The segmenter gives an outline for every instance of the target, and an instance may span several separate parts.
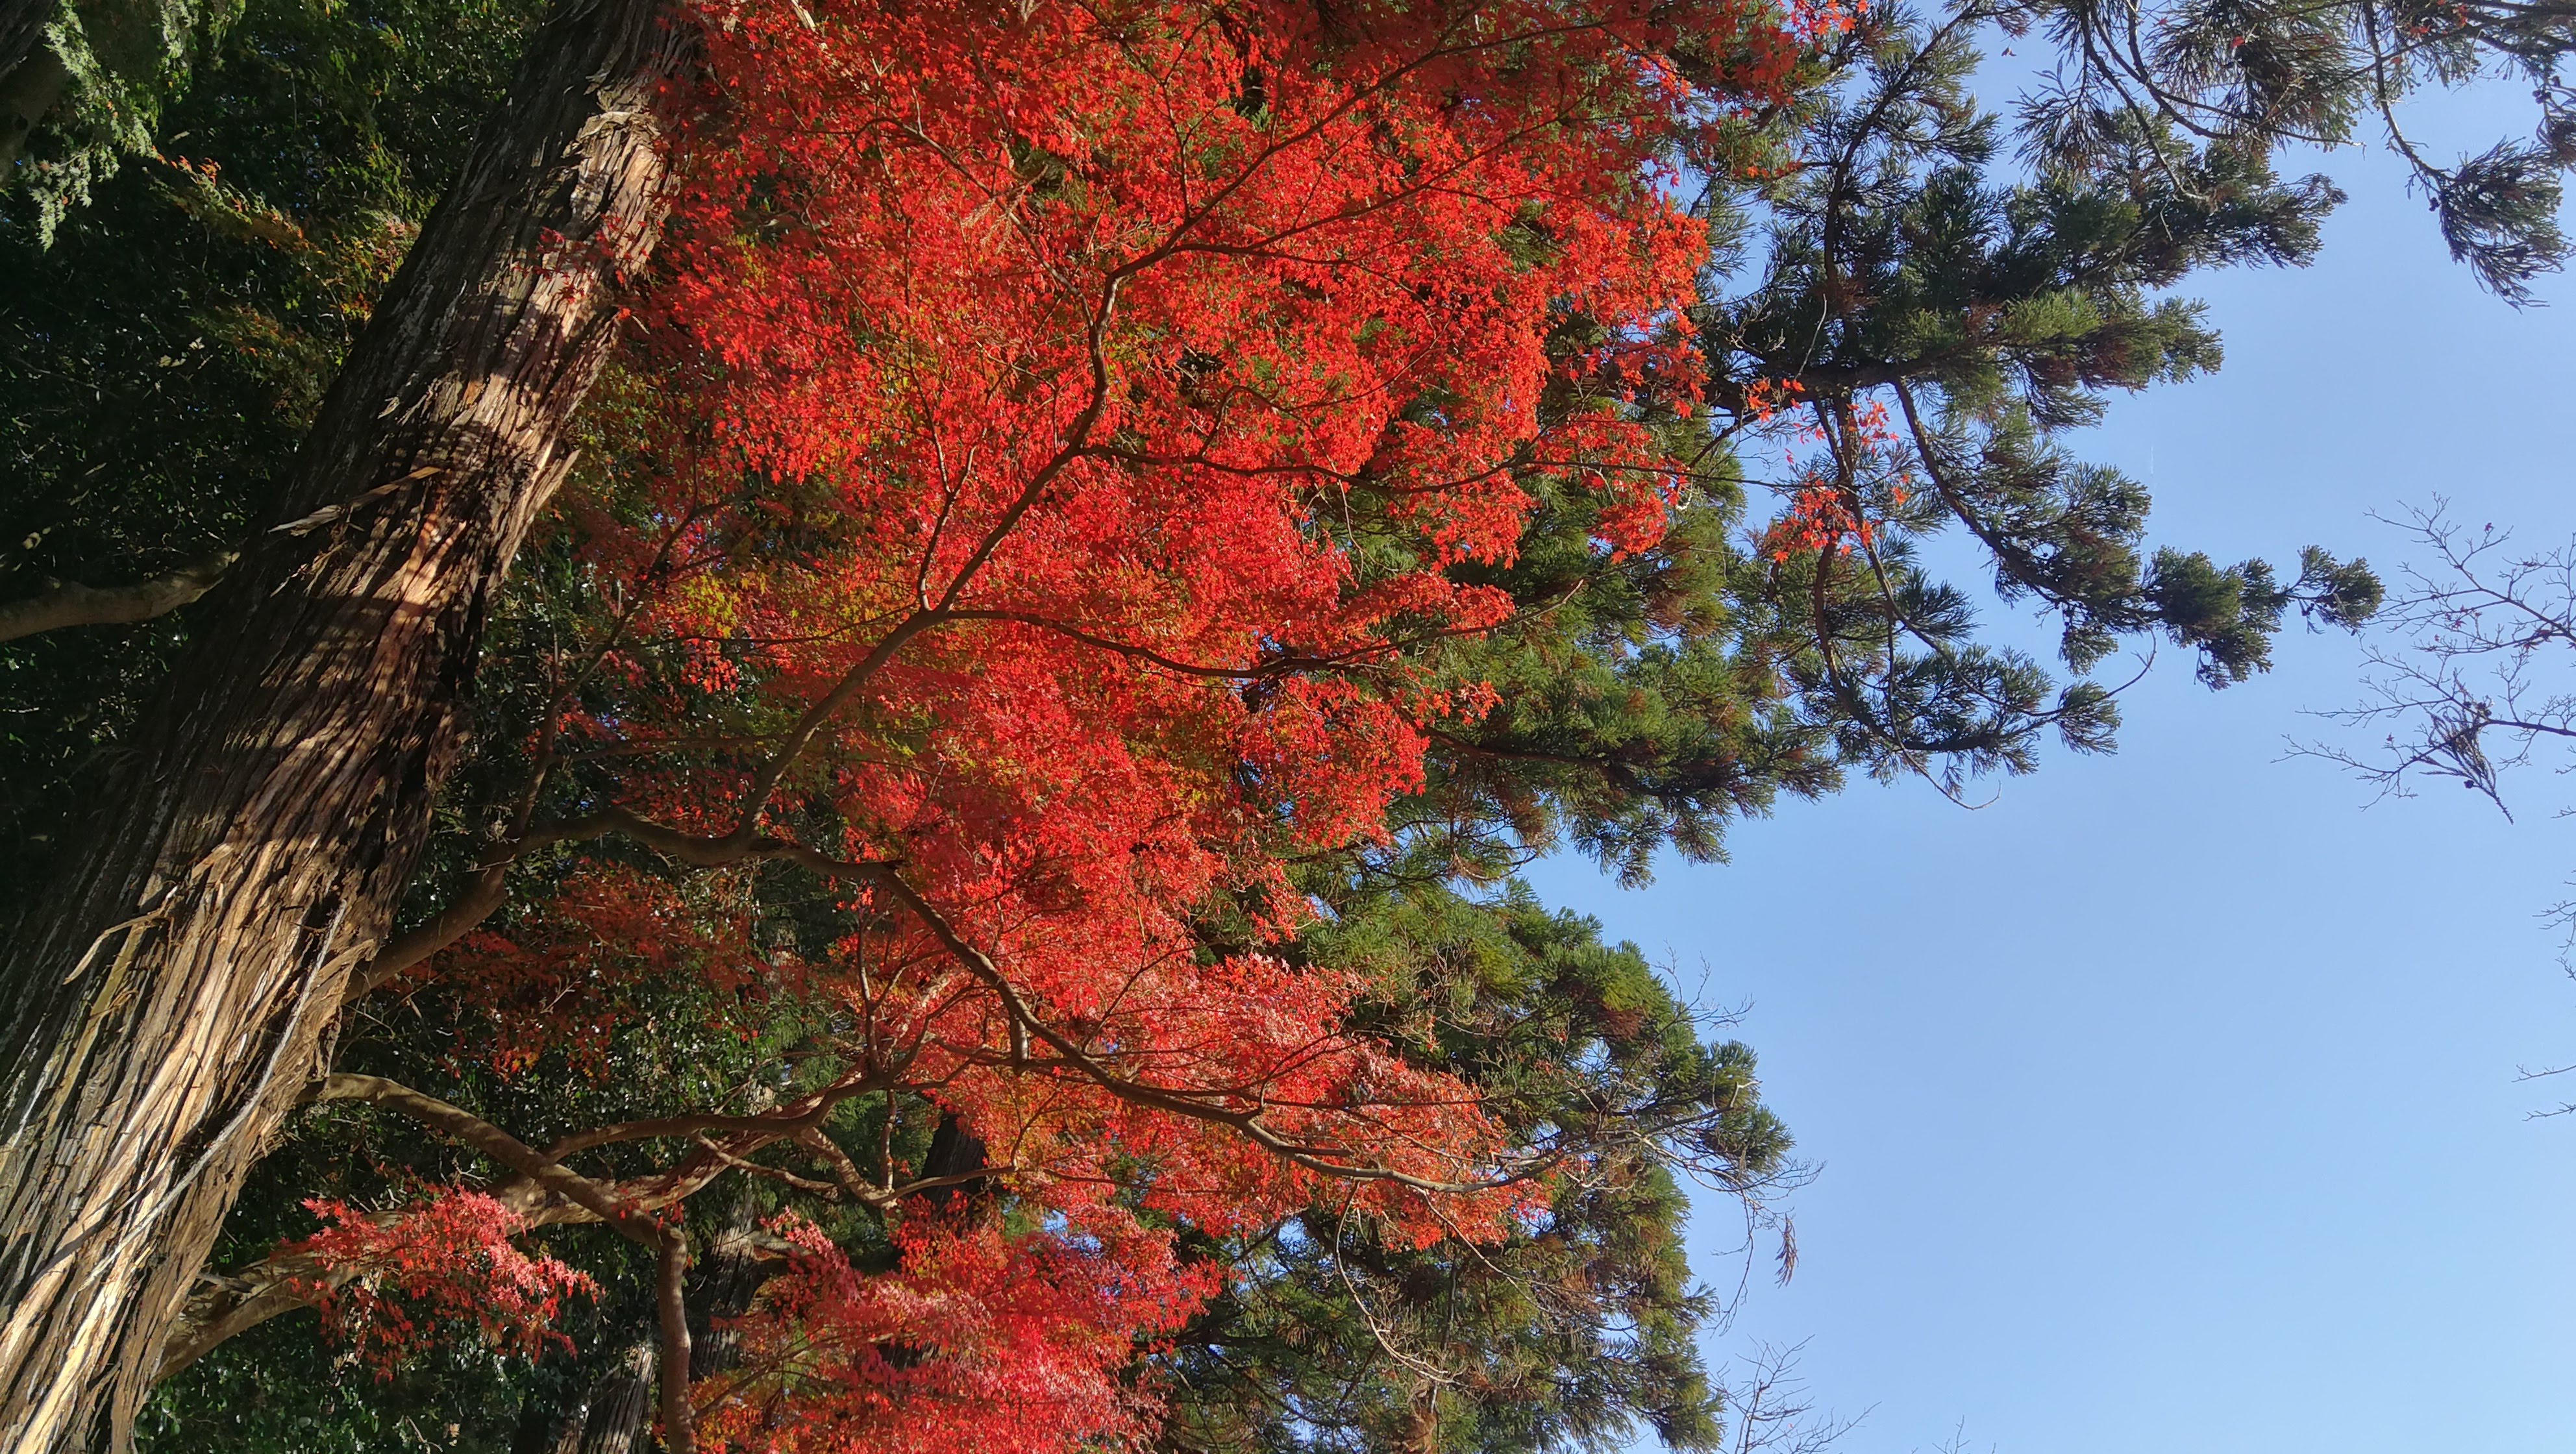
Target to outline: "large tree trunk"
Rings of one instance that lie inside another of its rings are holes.
[[[205,606],[202,634],[102,799],[110,812],[0,955],[0,1075],[0,1450],[20,1454],[124,1444],[171,1327],[242,1178],[319,1062],[349,974],[384,939],[460,739],[463,706],[487,610],[529,523],[570,466],[567,427],[614,338],[616,278],[644,263],[659,234],[668,154],[659,109],[688,41],[655,0],[573,0],[539,32],[507,100],[425,227],[299,453],[280,514]]]

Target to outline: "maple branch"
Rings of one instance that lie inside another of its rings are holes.
[[[463,894],[426,923],[389,941],[366,965],[352,975],[341,1005],[344,1009],[359,1003],[419,964],[462,939],[507,901],[507,870],[528,852],[558,843],[585,841],[618,830],[695,867],[717,867],[757,856],[774,856],[789,845],[772,838],[754,838],[737,845],[730,836],[720,839],[687,835],[652,823],[620,808],[533,828],[524,821],[535,797],[534,785],[522,801],[516,834],[479,868]]]
[[[460,1107],[381,1077],[335,1073],[312,1091],[307,1103],[344,1100],[383,1105],[480,1152],[519,1173],[494,1196],[526,1229],[595,1219],[660,1253],[667,1244],[667,1228],[640,1213],[681,1199],[702,1188],[705,1179],[680,1171],[607,1186],[562,1166],[555,1151],[539,1152]],[[212,1286],[192,1299],[166,1345],[158,1376],[165,1379],[194,1363],[222,1342],[278,1316],[315,1303],[322,1292],[345,1282],[354,1273],[330,1269],[315,1252],[279,1252],[235,1274],[204,1277]],[[401,1215],[396,1211],[376,1214],[380,1222]]]
[[[311,1102],[354,1101],[385,1106],[503,1164],[542,1189],[588,1211],[622,1235],[647,1246],[660,1246],[664,1229],[619,1200],[605,1187],[458,1106],[382,1077],[335,1072],[310,1097]]]
[[[386,1106],[500,1162],[546,1190],[589,1211],[621,1235],[657,1253],[657,1307],[661,1325],[660,1396],[666,1447],[674,1454],[687,1454],[694,1446],[688,1399],[689,1334],[687,1329],[684,1280],[690,1257],[685,1230],[639,1214],[602,1186],[460,1107],[382,1077],[344,1073],[331,1075],[311,1098],[315,1101],[351,1100]]]
[[[1090,433],[1104,413],[1111,392],[1105,341],[1107,327],[1124,279],[1113,275],[1106,285],[1088,326],[1087,341],[1091,378],[1091,396],[1064,431],[1065,444],[1034,473],[950,579],[936,605],[924,605],[895,626],[832,690],[803,713],[778,751],[755,774],[740,817],[726,841],[748,844],[756,834],[758,821],[776,787],[830,719],[853,701],[866,685],[910,640],[952,618],[957,600],[1058,477],[1086,452]]]
[[[515,852],[497,864],[482,868],[464,893],[427,922],[388,941],[376,956],[351,975],[341,1003],[344,1009],[353,1006],[470,933],[507,900],[506,869],[517,857]]]
[[[167,1380],[222,1343],[265,1322],[316,1302],[320,1286],[336,1287],[354,1274],[326,1272],[315,1253],[278,1253],[239,1273],[222,1277],[202,1272],[199,1279],[215,1286],[191,1299],[165,1348],[156,1377]]]
[[[1221,667],[1183,661],[1160,654],[1149,647],[1104,637],[1036,613],[1001,610],[962,610],[950,613],[951,619],[1004,622],[1045,630],[1089,646],[1145,662],[1180,675],[1251,682],[1303,670],[1338,666],[1367,657],[1392,654],[1407,642],[1384,642],[1326,656],[1314,656],[1290,649],[1259,665],[1242,668]]]
[[[837,1184],[815,1182],[747,1163],[746,1169],[777,1176],[805,1188],[844,1194],[879,1211],[890,1211],[911,1198],[930,1192],[989,1181],[997,1172],[990,1166],[972,1171],[945,1174],[896,1183],[891,1180],[891,1158],[887,1158],[888,1175],[884,1185],[870,1184],[863,1171],[844,1149],[816,1128],[796,1138],[796,1144],[813,1153],[832,1168]]]
[[[1547,605],[1519,611],[1490,625],[1452,625],[1373,642],[1344,651],[1316,655],[1289,648],[1268,661],[1252,667],[1229,668],[1182,661],[1162,655],[1148,647],[1100,636],[1035,613],[998,610],[963,610],[951,613],[951,619],[996,621],[1019,624],[1061,635],[1076,642],[1145,662],[1180,675],[1241,681],[1257,681],[1304,671],[1337,670],[1377,658],[1391,658],[1410,648],[1456,637],[1482,635],[1542,616],[1567,603],[1585,584],[1581,580]]]
[[[35,595],[0,604],[0,643],[50,631],[78,626],[134,624],[159,617],[204,595],[220,580],[238,554],[224,551],[166,574],[127,586],[96,588],[75,583],[52,582]]]
[[[736,827],[721,841],[748,845],[756,833],[758,820],[779,783],[832,717],[854,700],[872,678],[911,640],[942,622],[943,612],[926,608],[912,613],[888,632],[824,697],[809,707],[787,734],[782,745],[756,772]],[[995,543],[987,541],[987,552],[979,553],[977,564]]]
[[[351,976],[340,1005],[344,1012],[472,931],[507,900],[507,873],[524,851],[536,807],[557,760],[552,745],[553,729],[550,724],[502,833],[503,851],[487,853],[464,891],[428,922],[392,939]],[[562,697],[547,707],[549,724]]]
[[[1282,476],[1313,477],[1346,487],[1359,485],[1362,476],[1354,472],[1335,469],[1324,464],[1305,462],[1275,465],[1242,465],[1220,460],[1202,450],[1191,454],[1169,454],[1105,445],[1093,449],[1093,457],[1143,468],[1172,469],[1180,468],[1203,469],[1211,473],[1246,479],[1267,479]]]
[[[1198,1120],[1226,1125],[1268,1151],[1306,1169],[1344,1180],[1393,1182],[1420,1191],[1451,1194],[1488,1190],[1498,1183],[1437,1181],[1390,1169],[1339,1162],[1284,1137],[1261,1123],[1262,1108],[1239,1112],[1210,1104],[1203,1099],[1119,1076],[1034,1011],[998,964],[959,934],[947,918],[887,862],[838,860],[802,844],[766,836],[745,841],[688,834],[644,819],[624,809],[611,809],[544,831],[550,839],[597,836],[615,830],[692,866],[722,867],[752,857],[780,857],[830,877],[861,878],[882,886],[924,924],[947,952],[998,997],[1019,1036],[1032,1035],[1058,1052],[1070,1067],[1122,1099]],[[640,1130],[625,1139],[676,1132]]]
[[[1261,1123],[1262,1107],[1247,1111],[1227,1110],[1186,1094],[1148,1085],[1111,1072],[1085,1049],[1035,1013],[998,965],[987,954],[964,939],[942,913],[896,872],[892,864],[850,865],[881,885],[920,919],[945,949],[996,994],[1013,1020],[1064,1058],[1073,1068],[1118,1098],[1193,1119],[1225,1125],[1271,1153],[1305,1169],[1346,1181],[1389,1181],[1424,1193],[1457,1194],[1489,1190],[1498,1183],[1436,1181],[1383,1167],[1359,1166],[1331,1160],[1276,1133]]]
[[[830,1199],[841,1194],[842,1188],[834,1183],[797,1175],[790,1171],[756,1162],[731,1152],[703,1137],[692,1138],[700,1150],[737,1170],[778,1181],[793,1188]]]
[[[818,1130],[796,1137],[796,1143],[827,1164],[842,1187],[852,1195],[864,1197],[887,1189],[870,1186],[862,1170],[843,1148]],[[895,1117],[890,1104],[884,1120],[884,1147],[882,1157],[888,1180],[891,1176],[891,1138]]]
[[[603,1146],[633,1140],[699,1138],[710,1131],[725,1131],[750,1140],[749,1150],[780,1139],[799,1139],[820,1127],[835,1107],[850,1098],[891,1088],[879,1074],[867,1073],[849,1077],[808,1094],[796,1108],[751,1115],[708,1113],[616,1123],[558,1139],[542,1155],[557,1160]]]
[[[755,746],[774,740],[775,733],[715,736],[681,736],[653,739],[637,739],[572,750],[561,754],[565,761],[577,762],[693,751],[714,751]],[[747,641],[753,638],[728,638]]]
[[[694,1429],[689,1397],[691,1340],[687,1319],[685,1278],[691,1260],[685,1230],[677,1224],[664,1228],[657,1249],[656,1306],[660,1328],[659,1399],[665,1449],[670,1454],[693,1454]]]

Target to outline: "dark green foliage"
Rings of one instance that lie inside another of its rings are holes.
[[[310,1313],[275,1321],[240,1337],[208,1361],[172,1380],[146,1412],[136,1435],[140,1450],[221,1450],[228,1454],[374,1454],[378,1451],[434,1449],[493,1454],[518,1450],[523,1405],[548,1399],[569,1368],[537,1367],[468,1342],[442,1344],[385,1378],[316,1335]],[[601,1320],[585,1311],[569,1320],[567,1331],[583,1337]]]
[[[1657,546],[1618,561],[1605,559],[1590,538],[1597,500],[1588,490],[1551,477],[1530,481],[1539,503],[1511,567],[1471,574],[1509,590],[1525,612],[1489,638],[1452,645],[1442,664],[1458,680],[1491,684],[1498,706],[1480,721],[1433,727],[1436,773],[1428,793],[1405,809],[1407,819],[1443,830],[1451,857],[1498,865],[1567,840],[1632,883],[1645,878],[1655,850],[1668,843],[1695,861],[1721,857],[1723,824],[1738,815],[1767,812],[1781,793],[1812,798],[1840,785],[1840,763],[1828,729],[1801,715],[1761,613],[1745,611],[1760,576],[1731,534],[1741,526],[1740,500],[1723,480],[1711,480]]]
[[[0,53],[0,93],[6,93],[6,135],[0,135],[0,191],[13,192],[27,206],[39,239],[48,241],[66,214],[85,203],[132,158],[150,155],[175,102],[185,94],[198,63],[211,52],[242,8],[229,0],[100,0],[58,4],[35,0],[25,23],[39,27],[27,54]]]

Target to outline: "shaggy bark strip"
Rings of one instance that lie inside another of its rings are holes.
[[[275,525],[258,535],[208,604],[202,637],[119,777],[102,787],[100,825],[0,954],[11,990],[0,1083],[0,1448],[23,1454],[122,1444],[239,1179],[316,1070],[350,972],[383,942],[456,746],[488,604],[531,520],[570,465],[566,428],[614,338],[614,279],[645,262],[660,233],[667,144],[656,108],[690,41],[653,0],[574,0],[537,35],[512,91],[428,224],[304,443]]]

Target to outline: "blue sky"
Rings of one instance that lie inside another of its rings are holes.
[[[1838,1449],[1854,1454],[1932,1450],[1964,1422],[1966,1448],[2007,1453],[2482,1454],[2576,1448],[2576,1117],[2530,1120],[2561,1088],[2516,1082],[2516,1068],[2576,1061],[2576,992],[2538,915],[2576,867],[2576,820],[2552,818],[2576,783],[2529,775],[2517,824],[2457,790],[2384,804],[2319,762],[2282,759],[2287,738],[2332,730],[2301,713],[2356,698],[2354,644],[2292,627],[2268,678],[2212,695],[2173,653],[2126,700],[2121,752],[2104,760],[2055,755],[1981,811],[1961,811],[1919,784],[1857,789],[1738,827],[1729,866],[1665,865],[1653,887],[1626,893],[1579,861],[1551,860],[1531,874],[1547,900],[1594,914],[1715,1006],[1749,1004],[1739,1034],[1761,1052],[1766,1091],[1821,1174],[1792,1200],[1803,1260],[1787,1288],[1763,1277],[1714,1354],[1807,1339],[1803,1371],[1821,1401],[1870,1416]],[[2351,192],[2316,268],[2200,281],[2228,344],[2221,375],[2121,402],[2080,448],[2151,486],[2159,542],[2284,562],[2307,542],[2393,566],[2405,542],[2366,515],[2446,493],[2462,517],[2543,538],[2576,532],[2576,283],[2544,288],[2561,306],[2516,313],[2475,291],[2385,156],[2350,150],[2322,162]],[[2423,118],[2446,151],[2529,123],[2510,93]],[[1714,1206],[1697,1232],[1704,1277],[1732,1288],[1739,1221]]]

